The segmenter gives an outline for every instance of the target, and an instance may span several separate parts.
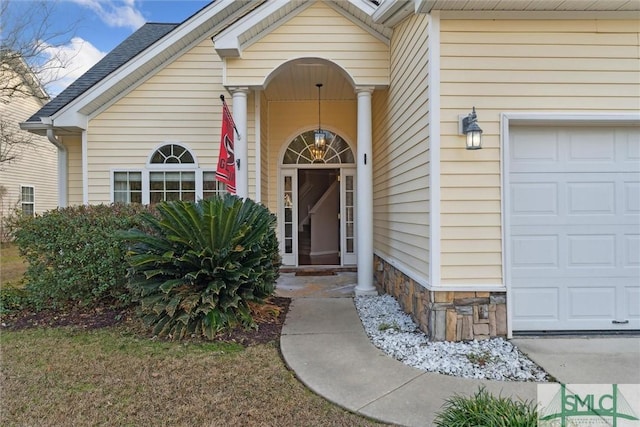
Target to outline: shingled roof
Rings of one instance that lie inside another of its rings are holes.
[[[180,24],[152,23],[146,23],[140,28],[117,46],[96,64],[37,112],[26,121],[28,122],[40,122],[40,117],[48,117],[54,114],[67,105],[110,74],[118,69],[154,43],[175,29]]]

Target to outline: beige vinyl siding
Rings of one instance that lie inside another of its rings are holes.
[[[603,21],[597,20],[441,20],[441,116],[442,278],[444,284],[502,284],[500,161],[500,113],[505,112],[638,112],[640,96],[639,22],[630,20]],[[458,116],[468,114],[474,105],[477,109],[479,124],[483,130],[483,149],[479,151],[465,151],[463,137],[458,135]]]
[[[373,153],[374,251],[389,261],[394,261],[429,280],[429,209],[429,158],[427,90],[427,15],[417,15],[405,21],[394,29],[391,50],[390,89],[374,92],[372,105],[373,113]]]
[[[166,143],[180,143],[193,153],[200,168],[206,170],[215,170],[218,159],[221,129],[222,105],[219,96],[223,93],[232,110],[232,98],[222,85],[222,62],[213,49],[208,38],[198,45],[158,72],[138,87],[91,120],[88,133],[88,162],[90,203],[105,203],[111,201],[111,171],[115,169],[144,169],[152,152]],[[250,92],[247,99],[248,117],[248,135],[241,136],[249,145],[249,197],[255,197],[255,134],[253,96]]]
[[[11,153],[17,158],[10,162],[3,162],[0,166],[0,186],[4,187],[6,192],[0,199],[0,219],[13,213],[14,208],[21,209],[21,186],[34,187],[34,209],[36,213],[41,213],[58,207],[57,164],[57,149],[47,138],[20,130],[19,123],[23,122],[42,107],[42,101],[35,97],[18,94],[13,96],[8,104],[0,103],[0,115],[4,123],[10,127],[5,135],[16,135],[15,137],[30,143],[22,145],[15,145]]]
[[[269,182],[267,194],[267,205],[272,212],[278,212],[277,200],[280,200],[277,194],[279,186],[278,173],[285,147],[298,135],[306,131],[317,128],[317,101],[300,101],[298,102],[268,102],[268,148],[269,164],[275,166],[269,169]],[[355,155],[356,151],[357,118],[356,101],[322,101],[322,127],[339,135],[349,143]],[[261,142],[265,145],[265,139]]]
[[[268,132],[269,128],[268,115],[268,103],[263,91],[260,91],[260,122],[261,126],[260,131],[260,139],[261,143],[260,148],[260,158],[261,170],[260,183],[259,183],[261,191],[261,201],[264,205],[269,206],[269,184],[270,168],[269,157],[270,149]],[[272,166],[277,169],[276,165]]]
[[[20,87],[21,90],[11,95],[6,103],[0,102],[0,117],[3,127],[3,136],[19,143],[11,146],[10,151],[3,153],[15,159],[0,164],[0,184],[4,192],[0,198],[0,219],[13,213],[15,208],[21,209],[22,186],[34,188],[34,212],[40,213],[57,207],[58,198],[57,185],[57,149],[49,142],[47,138],[29,133],[20,129],[20,123],[26,120],[43,106],[44,101],[33,94],[29,85],[24,84],[26,76],[18,73],[9,65],[1,63],[0,70],[3,80],[10,87]]]
[[[323,2],[317,2],[277,28],[242,52],[242,58],[227,58],[227,83],[235,85],[262,85],[273,70],[287,61],[305,57],[320,57],[337,63],[349,73],[356,84],[384,85],[388,83],[388,67],[389,47],[384,43],[334,10]]]
[[[67,184],[68,198],[67,202],[69,206],[74,205],[79,205],[83,204],[82,149],[81,136],[64,136],[60,138],[67,150],[67,168],[68,182]]]

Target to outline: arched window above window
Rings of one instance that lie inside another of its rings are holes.
[[[195,162],[191,153],[185,148],[176,144],[167,144],[155,151],[151,158],[150,163],[153,164],[194,164]]]
[[[310,164],[314,163],[339,164],[347,164],[355,162],[353,153],[348,144],[338,135],[325,130],[327,141],[326,149],[321,156],[314,154],[314,140],[315,130],[310,130],[299,135],[292,140],[284,153],[283,164]]]

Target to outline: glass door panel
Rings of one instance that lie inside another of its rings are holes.
[[[341,182],[341,212],[344,212],[341,216],[341,228],[342,232],[341,241],[342,265],[353,265],[357,263],[355,226],[356,216],[355,194],[356,188],[355,176],[356,172],[355,169],[349,169],[343,168]]]
[[[297,191],[293,191],[297,188],[297,174],[292,173],[296,171],[287,171],[282,173],[282,186],[283,190],[282,197],[283,197],[281,223],[282,231],[281,236],[283,236],[281,243],[281,248],[282,260],[284,265],[297,265],[297,227],[294,225],[297,224],[297,209],[295,209],[297,196]]]

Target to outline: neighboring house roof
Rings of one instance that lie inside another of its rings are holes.
[[[101,60],[64,90],[54,99],[27,120],[27,122],[40,122],[40,117],[48,117],[54,114],[94,85],[129,61],[141,52],[176,28],[180,24],[147,23],[135,32],[110,52]]]

